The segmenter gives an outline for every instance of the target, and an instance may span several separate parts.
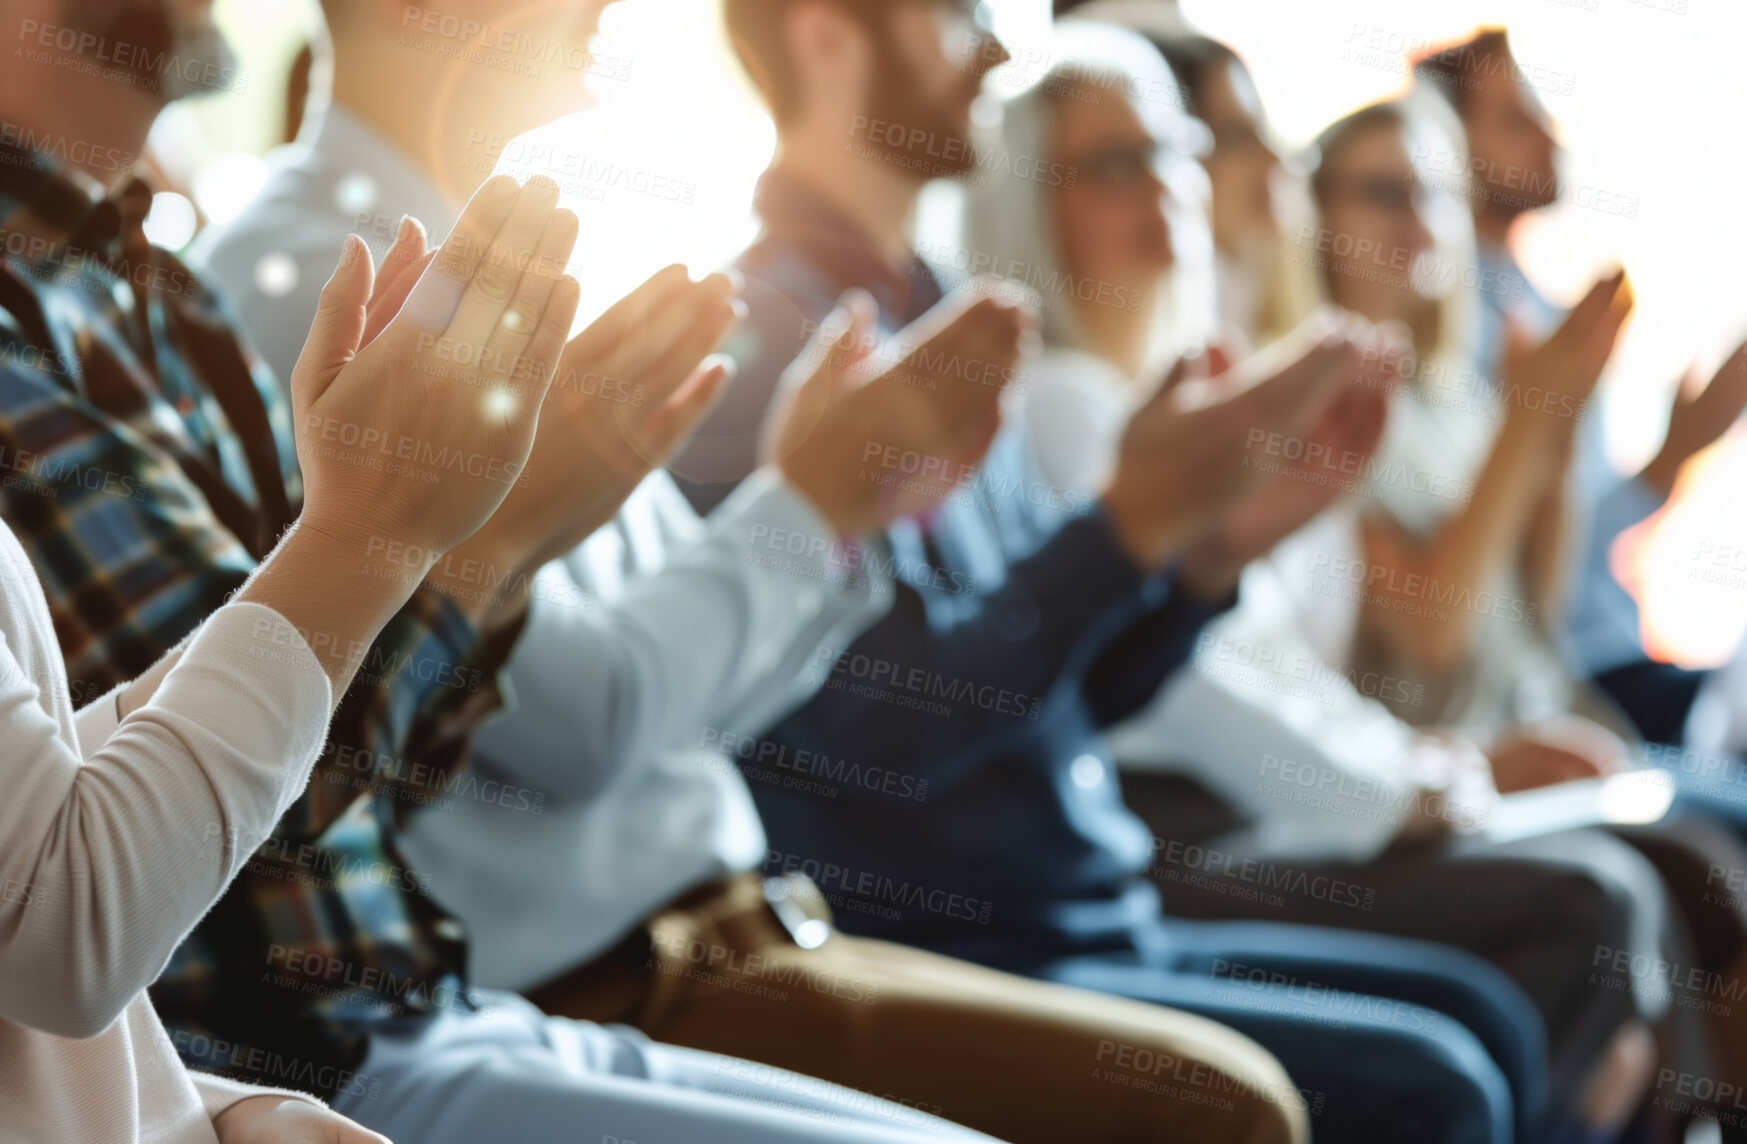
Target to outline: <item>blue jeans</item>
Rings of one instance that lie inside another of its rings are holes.
[[[488,1140],[508,1144],[700,1144],[968,1144],[995,1140],[920,1112],[783,1070],[653,1042],[633,1029],[547,1017],[518,995],[481,990],[479,1011],[450,1010],[434,1017],[390,1023],[374,1032],[355,1085],[332,1105],[339,1112],[404,1144],[473,1144]]]
[[[1546,1098],[1546,1041],[1542,1024],[1529,998],[1503,973],[1471,954],[1430,943],[1309,926],[1240,922],[1189,922],[1163,919],[1138,935],[1133,948],[1067,956],[1025,970],[1053,981],[1166,1005],[1215,1019],[1252,1037],[1279,1058],[1309,1103],[1315,1140],[1323,1142],[1497,1142],[1534,1140],[1541,1130]]]

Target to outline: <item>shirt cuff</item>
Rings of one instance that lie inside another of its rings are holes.
[[[765,466],[749,476],[709,518],[710,528],[719,536],[734,537],[743,547],[746,561],[777,571],[782,571],[833,590],[833,595],[849,595],[876,600],[890,600],[894,566],[878,541],[839,535],[813,502],[772,466]]]
[[[323,1102],[307,1094],[290,1090],[260,1087],[213,1074],[190,1070],[190,1078],[201,1099],[207,1119],[211,1121],[237,1103],[254,1097],[265,1096],[299,1100],[321,1108],[327,1107]]]

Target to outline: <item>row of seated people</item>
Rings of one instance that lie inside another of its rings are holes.
[[[1329,126],[1301,185],[1289,187],[1243,61],[1153,0],[1061,4],[1047,75],[1004,100],[998,137],[977,138],[972,107],[1006,54],[974,3],[945,0],[723,0],[729,38],[776,122],[780,148],[756,195],[760,237],[721,274],[663,270],[571,337],[597,215],[578,218],[536,171],[484,176],[468,141],[484,126],[505,139],[579,110],[578,69],[443,65],[409,46],[402,9],[326,0],[332,88],[255,201],[182,260],[144,240],[146,184],[18,140],[85,139],[133,155],[176,88],[37,59],[0,77],[8,234],[0,276],[0,446],[6,450],[5,708],[22,795],[5,804],[0,1135],[21,1140],[914,1142],[927,1140],[1580,1141],[1675,1139],[1699,1115],[1734,1129],[1747,1071],[1747,1024],[1730,1013],[1747,961],[1740,804],[1715,777],[1669,770],[1673,804],[1652,822],[1493,831],[1502,795],[1595,779],[1674,746],[1723,681],[1653,663],[1604,554],[1747,403],[1742,354],[1675,410],[1663,451],[1630,481],[1605,470],[1582,414],[1631,307],[1622,273],[1560,315],[1507,252],[1515,219],[1557,199],[1552,132],[1499,30],[1418,60],[1414,90]],[[206,5],[144,0],[111,14],[0,0],[18,22],[223,55]],[[961,282],[920,258],[910,224],[933,178],[961,178],[960,254],[992,274]],[[586,47],[609,0],[574,0],[518,16],[517,36]],[[1414,270],[1438,258],[1496,287],[1439,289]],[[1538,200],[1484,183],[1529,170]],[[1438,197],[1469,225],[1433,232]],[[1726,703],[1703,750],[1731,745]]]

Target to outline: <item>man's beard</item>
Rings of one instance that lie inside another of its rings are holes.
[[[873,80],[869,94],[868,118],[885,126],[879,131],[870,133],[867,142],[885,160],[918,172],[926,178],[960,176],[974,169],[978,159],[962,124],[955,121],[955,113],[979,94],[985,68],[966,70],[964,86],[951,92],[954,98],[950,106],[923,96],[914,70],[901,56],[882,27],[871,29],[875,46]]]
[[[226,89],[237,76],[235,53],[212,20],[185,17],[175,8],[173,0],[125,0],[100,12],[89,0],[62,0],[61,19],[63,26],[97,38],[88,53],[108,66],[127,73],[138,90],[155,94],[163,105],[187,97]]]

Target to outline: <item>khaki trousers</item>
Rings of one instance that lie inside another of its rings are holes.
[[[1275,1058],[1249,1038],[1207,1019],[1157,1006],[1009,975],[903,946],[847,936],[829,928],[827,907],[804,877],[774,880],[748,875],[699,888],[652,917],[617,948],[529,996],[551,1015],[634,1026],[658,1041],[722,1054],[823,1079],[926,1111],[1018,1144],[1124,1144],[1167,1140],[1272,1144],[1308,1140],[1306,1103]],[[749,1080],[762,1071],[746,1065]]]

